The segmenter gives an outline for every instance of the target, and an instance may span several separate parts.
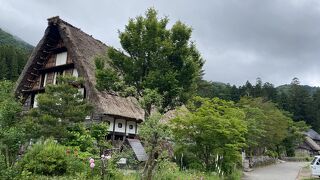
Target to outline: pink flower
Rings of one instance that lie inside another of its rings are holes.
[[[91,163],[90,164],[90,168],[92,168],[92,170],[95,166],[95,163],[93,162]]]
[[[90,158],[89,161],[90,165],[92,163],[94,163],[94,159],[92,158]]]

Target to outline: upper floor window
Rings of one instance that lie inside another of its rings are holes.
[[[56,56],[56,66],[62,65],[67,63],[67,52],[61,52],[63,53],[58,53]]]
[[[36,94],[34,95],[33,104],[33,108],[37,108],[38,106],[38,101],[37,97],[38,99],[38,94]]]

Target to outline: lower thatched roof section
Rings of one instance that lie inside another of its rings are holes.
[[[320,146],[314,141],[309,137],[307,135],[305,139],[306,141],[306,143],[313,149],[311,150],[320,151]]]
[[[187,106],[182,105],[184,106],[181,106],[178,108],[168,111],[164,114],[160,120],[161,123],[169,123],[169,121],[175,118],[180,115],[184,115],[188,112],[190,111],[185,107]]]
[[[129,118],[133,118],[137,120],[143,121],[144,119],[144,112],[142,108],[140,107],[139,103],[136,98],[132,97],[122,97],[104,92],[97,92],[98,99],[97,97],[98,102],[94,102],[95,105],[97,105],[101,112],[105,114],[116,115]]]

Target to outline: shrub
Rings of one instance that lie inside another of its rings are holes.
[[[67,154],[67,149],[69,152],[69,148],[65,146],[60,145],[53,140],[54,139],[50,139],[42,143],[38,143],[33,146],[25,155],[19,164],[22,172],[31,172],[32,174],[47,175],[53,176],[54,175],[74,174],[77,172],[83,172],[85,167],[85,163],[71,154]]]

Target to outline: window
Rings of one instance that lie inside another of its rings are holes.
[[[73,73],[71,74],[75,77],[78,77],[78,73],[77,69],[73,69]]]
[[[133,129],[133,125],[129,125],[129,129]]]
[[[63,53],[58,53],[56,57],[56,66],[57,66],[61,65],[66,64],[67,60],[67,52],[61,52]]]
[[[33,108],[37,108],[38,106],[38,99],[37,101],[38,94],[35,94],[34,97]]]
[[[118,123],[118,128],[122,128],[122,123]]]
[[[41,81],[43,81],[41,83],[43,88],[44,86],[45,88],[47,79],[47,74],[43,74],[42,77]]]
[[[54,73],[53,84],[57,84],[57,72]]]
[[[49,72],[51,73],[47,73],[45,74],[44,83],[43,87],[44,87],[49,84],[55,84],[56,76],[55,72]]]

